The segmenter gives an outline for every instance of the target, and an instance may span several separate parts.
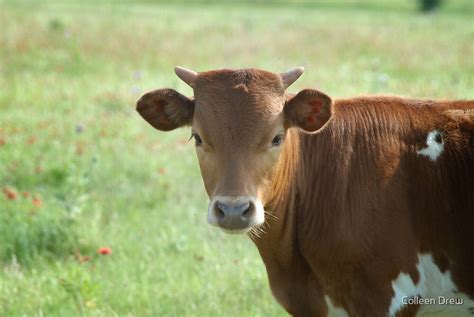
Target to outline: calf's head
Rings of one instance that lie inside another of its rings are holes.
[[[285,146],[285,139],[289,128],[296,127],[309,133],[316,132],[324,126],[332,115],[332,100],[320,91],[306,89],[295,95],[286,95],[285,89],[303,74],[303,68],[299,68],[280,74],[255,69],[221,70],[198,73],[176,66],[175,73],[194,90],[194,98],[189,98],[171,89],[159,89],[145,94],[137,101],[137,110],[142,117],[158,130],[167,131],[184,126],[190,126],[205,187],[210,200],[208,211],[208,222],[221,228],[228,233],[241,233],[264,223],[265,215],[265,198],[272,189],[273,176]]]

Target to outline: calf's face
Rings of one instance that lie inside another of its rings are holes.
[[[221,228],[228,233],[243,233],[264,223],[266,198],[271,194],[273,177],[284,147],[288,129],[295,126],[309,133],[318,131],[327,123],[332,113],[332,102],[329,97],[315,90],[303,90],[295,96],[287,96],[284,90],[302,74],[304,69],[300,68],[281,74],[274,74],[266,71],[250,69],[236,70],[222,70],[198,73],[178,67],[174,70],[178,76],[194,89],[194,98],[188,98],[171,89],[161,89],[150,92],[141,97],[137,104],[137,112],[156,129],[167,131],[186,125],[190,126],[205,187],[210,200],[208,211],[208,222]]]

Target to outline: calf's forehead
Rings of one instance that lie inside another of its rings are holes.
[[[274,124],[284,105],[285,97],[285,90],[279,75],[264,71],[249,69],[243,70],[225,70],[200,73],[194,85],[195,103],[195,116],[200,125],[211,126],[213,130],[231,132],[245,130],[256,134],[260,128]]]
[[[249,69],[242,69],[238,70],[222,70],[199,73],[194,85],[194,91],[197,102],[206,103],[226,102],[229,103],[245,103],[257,107],[262,107],[264,102],[268,108],[270,102],[276,98],[280,98],[284,96],[285,90],[280,75],[261,70]]]

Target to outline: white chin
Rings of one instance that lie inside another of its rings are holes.
[[[240,234],[247,233],[251,228],[238,229],[232,230],[221,228],[222,231],[228,234],[233,234],[235,235]]]

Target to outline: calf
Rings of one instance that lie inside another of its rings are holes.
[[[204,184],[209,197],[208,222],[229,233],[247,233],[256,245],[266,266],[272,292],[279,303],[291,314],[297,316],[327,316],[331,311],[342,316],[413,316],[423,312],[445,312],[447,316],[474,315],[474,105],[474,101],[439,101],[417,100],[394,97],[363,97],[335,100],[318,90],[306,89],[293,96],[284,92],[303,72],[302,67],[280,74],[253,69],[208,71],[199,73],[176,66],[175,73],[194,89],[194,98],[188,98],[171,89],[160,89],[145,94],[137,103],[137,111],[156,129],[167,131],[183,126],[191,126]]]

